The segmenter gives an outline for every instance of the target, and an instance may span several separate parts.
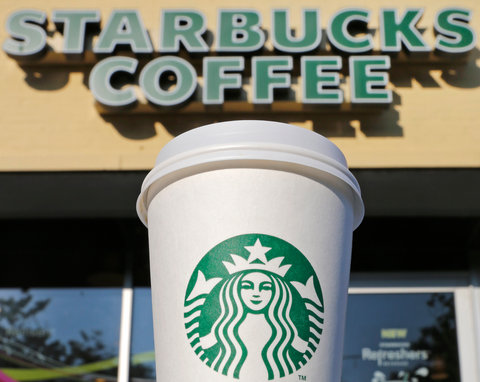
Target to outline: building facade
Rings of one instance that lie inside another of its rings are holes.
[[[342,150],[361,187],[366,209],[365,219],[354,235],[342,382],[430,381],[480,382],[480,57],[477,36],[480,32],[480,6],[476,0],[422,2],[370,0],[366,6],[350,2],[276,1],[231,3],[219,0],[202,3],[188,0],[134,3],[122,0],[97,2],[86,0],[79,4],[63,1],[3,0],[0,5],[3,26],[0,30],[0,223],[2,235],[0,278],[0,381],[89,380],[155,380],[147,231],[136,217],[135,204],[143,179],[154,164],[159,150],[172,138],[195,127],[219,121],[243,119],[273,120],[297,125],[326,136]],[[302,380],[301,370],[284,380]]]

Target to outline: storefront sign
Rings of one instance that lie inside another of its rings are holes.
[[[96,100],[103,105],[115,108],[129,106],[139,101],[137,83],[144,98],[157,106],[175,106],[190,100],[196,92],[204,105],[223,105],[226,90],[243,90],[245,73],[251,73],[250,101],[254,104],[270,104],[275,101],[275,89],[291,89],[293,74],[299,72],[300,94],[296,98],[304,104],[340,104],[344,102],[344,90],[341,86],[340,72],[349,74],[349,99],[352,104],[388,104],[392,102],[392,91],[387,88],[391,63],[390,55],[404,50],[409,53],[428,53],[463,54],[473,49],[476,41],[475,32],[469,24],[472,15],[470,10],[459,7],[449,7],[436,12],[433,28],[436,34],[433,46],[428,45],[417,25],[424,12],[421,8],[409,8],[402,12],[393,8],[379,10],[379,46],[375,45],[372,31],[368,29],[372,11],[362,8],[342,9],[331,16],[325,30],[331,49],[322,46],[322,28],[319,9],[303,9],[302,22],[296,33],[292,33],[289,10],[273,9],[271,13],[271,29],[268,42],[263,28],[262,15],[253,9],[219,9],[213,45],[206,36],[207,28],[206,16],[200,11],[187,9],[164,9],[161,14],[158,46],[154,47],[138,10],[114,10],[94,41],[92,51],[100,58],[90,73],[89,86]],[[6,28],[10,36],[3,44],[3,51],[19,60],[36,59],[49,48],[46,30],[47,14],[40,10],[27,9],[14,12],[7,19]],[[71,55],[84,55],[87,36],[92,33],[91,28],[100,26],[100,12],[96,10],[54,10],[51,20],[64,35],[60,54]],[[192,62],[197,55],[202,55],[202,73],[198,73]],[[127,74],[132,80],[118,83],[117,74]],[[178,55],[184,51],[191,55],[187,59]],[[126,50],[130,55],[115,55]],[[348,56],[348,63],[344,63],[344,56]]]

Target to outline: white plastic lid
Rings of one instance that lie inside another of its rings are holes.
[[[227,168],[243,168],[247,167],[280,169],[310,176],[317,174],[319,179],[325,173],[335,176],[351,188],[353,197],[354,225],[353,229],[357,228],[363,218],[364,208],[359,185],[355,178],[348,169],[344,155],[331,141],[312,131],[288,124],[270,121],[242,120],[216,123],[194,129],[178,136],[168,143],[159,153],[155,166],[145,178],[137,202],[137,213],[143,224],[148,225],[148,206],[155,195],[164,187],[178,179],[205,171]]]

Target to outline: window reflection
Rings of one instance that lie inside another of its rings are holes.
[[[16,289],[0,289],[0,382],[23,381],[55,381],[59,382],[76,380],[93,381],[116,381],[117,369],[119,332],[121,305],[121,289],[108,289],[98,288],[78,289],[31,289],[27,291]]]
[[[435,381],[448,382],[460,382],[454,306],[454,298],[452,293],[421,293],[419,294],[355,294],[349,296],[345,338],[342,382],[431,382]]]

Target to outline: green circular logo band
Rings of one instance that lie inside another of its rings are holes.
[[[258,234],[246,234],[227,239],[213,248],[200,260],[191,277],[187,287],[184,305],[184,314],[186,333],[191,346],[200,359],[209,367],[222,374],[233,378],[252,377],[264,377],[270,380],[291,374],[307,363],[317,348],[322,334],[324,306],[320,284],[313,268],[305,256],[288,242],[273,236]]]

